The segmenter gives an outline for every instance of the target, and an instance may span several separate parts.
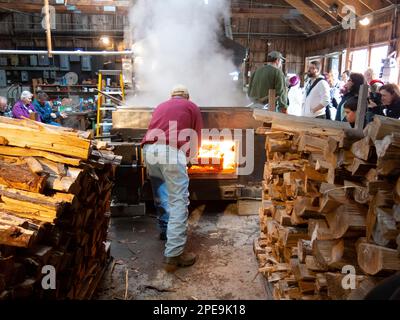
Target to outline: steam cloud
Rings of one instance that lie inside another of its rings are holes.
[[[231,52],[224,49],[218,41],[218,36],[222,32],[221,23],[221,17],[229,17],[230,1],[226,0],[138,0],[134,6],[130,16],[133,28],[135,60],[134,66],[135,78],[140,94],[127,102],[131,105],[140,106],[154,106],[169,98],[172,87],[177,84],[183,84],[187,86],[193,102],[201,106],[240,106],[246,104],[244,95],[240,90],[238,82],[234,82],[230,74],[237,69],[234,65]]]

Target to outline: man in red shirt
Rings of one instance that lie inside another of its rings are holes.
[[[147,132],[142,142],[145,164],[151,181],[155,206],[160,216],[159,223],[161,231],[160,239],[167,240],[164,254],[165,258],[165,270],[172,271],[179,267],[184,267],[194,265],[196,258],[195,254],[184,252],[187,236],[187,228],[189,197],[189,178],[187,172],[187,163],[192,158],[196,158],[201,139],[202,120],[200,109],[189,100],[189,94],[186,87],[179,85],[172,90],[171,99],[159,105],[154,112]]]

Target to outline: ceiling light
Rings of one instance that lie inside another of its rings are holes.
[[[102,36],[100,39],[100,42],[101,40],[102,44],[107,45],[109,45],[111,42],[110,38],[107,36]]]
[[[371,19],[368,17],[366,17],[359,21],[359,22],[362,26],[366,26],[370,24],[371,23]]]

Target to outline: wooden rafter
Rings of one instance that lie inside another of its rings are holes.
[[[289,16],[287,15],[296,16],[301,14],[297,10],[288,8],[247,8],[233,7],[231,11],[232,13],[232,17],[237,18],[242,18],[265,19],[280,19],[284,16]]]
[[[0,11],[17,11],[29,13],[40,13],[43,7],[43,3],[28,3],[24,1],[12,2],[4,2],[0,1]],[[76,6],[76,9],[83,13],[92,14],[115,14],[115,12],[104,11],[104,5],[111,5],[105,3],[112,3],[112,1],[105,2],[93,2],[92,4],[77,2],[77,4],[71,4],[72,0],[68,0],[68,5],[72,5]],[[57,13],[72,13],[75,11],[68,10],[68,6],[62,5],[57,5],[53,3],[52,5],[54,6]],[[127,14],[130,8],[129,6],[116,6],[116,12],[121,14]]]
[[[347,5],[348,6],[353,6],[355,10],[356,15],[358,16],[362,16],[372,12],[373,10],[358,0],[338,0],[342,6],[342,7]]]
[[[333,25],[319,14],[312,8],[302,0],[285,0],[286,2],[299,11],[309,20],[314,24],[319,27],[320,30],[325,30],[331,28]]]
[[[322,0],[311,0],[311,2],[315,4],[318,7],[330,17],[335,20],[337,20],[338,16],[329,11],[329,5],[328,5]]]
[[[281,21],[285,24],[292,28],[292,29],[305,35],[308,36],[315,34],[315,32],[311,32],[307,31],[307,27],[306,29],[302,24],[298,23],[298,21],[290,19],[282,19]]]
[[[386,0],[360,0],[360,1],[363,5],[367,7],[372,11],[378,10],[384,8],[388,6],[388,1]]]

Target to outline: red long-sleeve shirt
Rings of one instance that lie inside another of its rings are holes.
[[[153,113],[152,118],[147,133],[142,141],[142,145],[147,144],[160,143],[165,144],[179,148],[186,144],[190,141],[194,142],[194,134],[197,134],[197,146],[199,147],[201,143],[201,131],[203,127],[203,123],[201,113],[199,107],[192,102],[186,99],[178,97],[174,97],[158,106]],[[184,134],[186,129],[191,129],[192,133],[189,137]],[[164,139],[159,133],[163,133]],[[184,136],[180,136],[181,133]]]

